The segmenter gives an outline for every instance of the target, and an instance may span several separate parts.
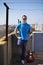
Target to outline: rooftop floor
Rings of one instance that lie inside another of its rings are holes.
[[[35,62],[32,63],[25,63],[24,65],[35,65],[39,65],[43,64],[43,60],[37,60],[39,59],[33,61]],[[24,64],[19,63],[21,62],[17,62],[13,64],[16,65],[22,65]]]

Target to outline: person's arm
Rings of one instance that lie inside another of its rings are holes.
[[[30,36],[31,38],[33,34],[32,33],[32,27],[30,27],[29,37]]]
[[[21,24],[18,24],[14,30],[14,35],[15,33],[16,37],[19,30]]]
[[[18,29],[16,27],[14,30],[14,34],[17,36]]]

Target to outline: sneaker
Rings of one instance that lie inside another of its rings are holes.
[[[26,62],[23,60],[21,60],[21,63],[24,64]]]

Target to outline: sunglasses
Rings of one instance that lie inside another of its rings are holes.
[[[23,20],[27,20],[27,18],[23,18]]]

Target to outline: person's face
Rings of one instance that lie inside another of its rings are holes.
[[[27,20],[27,18],[26,17],[22,17],[23,22],[26,22]]]

